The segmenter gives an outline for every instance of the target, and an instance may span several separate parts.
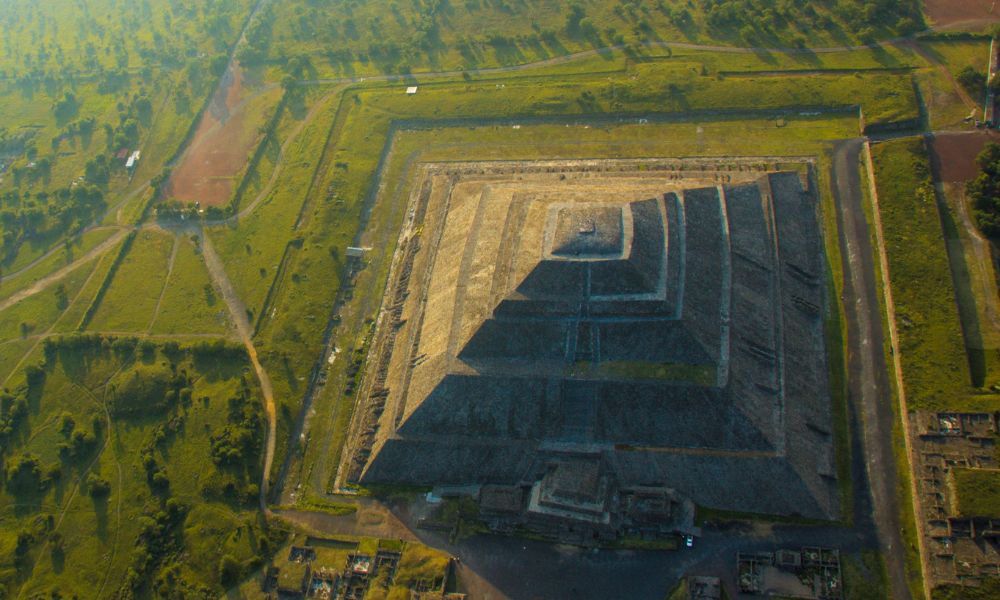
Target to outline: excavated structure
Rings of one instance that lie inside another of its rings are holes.
[[[589,457],[607,467],[618,486],[667,486],[698,504],[725,510],[832,518],[839,516],[823,323],[827,300],[825,261],[816,195],[802,171],[741,172],[736,178],[694,172],[647,181],[632,172],[636,186],[623,185],[621,177],[580,176],[569,180],[549,174],[532,179],[452,166],[427,169],[412,198],[378,328],[382,332],[366,372],[365,411],[350,476],[365,483],[531,485],[557,461]]]

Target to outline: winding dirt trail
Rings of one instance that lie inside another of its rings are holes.
[[[106,240],[94,247],[83,256],[40,279],[30,286],[16,292],[10,296],[0,301],[0,311],[4,310],[24,299],[40,292],[78,268],[84,264],[97,258],[118,244],[128,233],[129,229],[121,229]]]
[[[266,498],[269,482],[269,475],[274,456],[276,443],[276,409],[273,394],[273,388],[268,375],[260,362],[252,340],[253,330],[247,314],[246,308],[233,287],[225,271],[223,264],[209,238],[199,229],[198,234],[203,256],[210,276],[223,298],[229,310],[238,334],[245,347],[258,379],[263,396],[268,423],[266,446],[260,489],[260,507],[267,514]]]

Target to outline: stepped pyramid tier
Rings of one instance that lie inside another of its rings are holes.
[[[502,174],[478,167],[425,168],[422,185],[415,186],[407,224],[403,227],[361,393],[363,414],[357,425],[349,477],[366,483],[529,485],[543,477],[556,457],[597,455],[621,486],[663,485],[701,505],[728,510],[834,518],[839,514],[822,315],[827,311],[826,268],[816,197],[803,170],[738,171],[736,177],[689,168],[683,176],[643,173],[644,169],[603,175],[589,173],[566,179],[550,170],[535,176]]]

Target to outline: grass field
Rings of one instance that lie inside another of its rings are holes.
[[[917,29],[922,20],[917,3],[902,1],[871,19],[833,9],[826,4],[765,6],[749,2],[706,4],[669,0],[653,4],[587,1],[573,4],[559,4],[530,0],[513,5],[474,1],[421,6],[403,2],[383,4],[353,5],[322,11],[302,0],[279,4],[271,34],[254,45],[257,51],[280,64],[294,57],[307,57],[305,68],[311,75],[366,75],[376,72],[417,72],[431,70],[472,69],[529,62],[621,43],[640,50],[642,45],[670,41],[763,47],[833,46],[892,36]]]
[[[155,231],[145,231],[138,234],[127,254],[116,271],[87,328],[93,331],[128,332],[145,332],[155,317],[158,303],[170,269],[170,259],[175,241],[175,236]]]
[[[229,318],[223,301],[211,282],[195,238],[179,237],[177,242],[178,247],[173,269],[165,284],[161,306],[149,331],[154,334],[212,334],[225,335],[229,330]]]
[[[5,311],[0,312],[0,339],[26,338],[36,334],[41,334],[51,327],[78,294],[89,277],[97,260],[74,271],[61,280],[59,284],[41,293],[27,297]]]
[[[889,267],[889,278],[892,285],[907,401],[910,410],[988,410],[996,405],[996,398],[973,388],[956,302],[956,296],[943,238],[942,224],[929,170],[927,152],[921,139],[910,139],[876,144],[872,150]]]
[[[952,472],[954,480],[954,491],[958,506],[957,511],[959,515],[966,517],[985,517],[996,518],[1000,513],[1000,471],[981,469],[956,469]]]
[[[221,591],[217,568],[220,548],[249,565],[255,560],[264,534],[253,512],[237,502],[205,498],[204,486],[224,472],[212,465],[210,436],[226,427],[233,404],[226,399],[241,395],[241,363],[201,359],[182,350],[132,349],[133,354],[116,344],[98,345],[71,351],[55,350],[43,372],[43,381],[14,392],[27,398],[27,415],[17,421],[5,452],[8,465],[24,456],[35,457],[42,472],[9,478],[1,494],[0,585],[20,585],[23,594],[47,594],[51,590],[88,597],[110,595],[123,583],[128,568],[141,569],[150,582],[159,579],[189,593],[202,588]],[[161,412],[150,408],[134,414],[116,412],[133,372],[170,374],[172,368],[185,374],[185,391]],[[149,546],[152,562],[147,566],[134,558],[145,527],[161,522],[164,550]],[[108,492],[93,492],[99,478],[107,483]],[[16,550],[12,539],[23,536],[23,550]],[[150,466],[162,476],[150,480]],[[257,407],[256,400],[248,398],[248,406]]]

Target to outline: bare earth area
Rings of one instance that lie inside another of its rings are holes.
[[[976,163],[976,158],[988,141],[1000,142],[1000,137],[990,133],[975,131],[977,132],[934,134],[931,139],[932,158],[935,162],[942,182],[963,182],[975,177],[978,171]]]
[[[237,177],[245,165],[252,148],[258,143],[260,136],[257,123],[249,121],[250,114],[246,109],[248,102],[256,96],[247,90],[241,68],[235,62],[223,77],[220,86],[200,121],[190,146],[172,173],[167,194],[169,198],[188,203],[200,202],[204,206],[221,206],[228,202],[232,194]]]
[[[944,27],[955,26],[960,27],[964,24],[987,23],[993,21],[1000,21],[1000,13],[998,13],[995,0],[925,0],[925,11],[934,27]]]

